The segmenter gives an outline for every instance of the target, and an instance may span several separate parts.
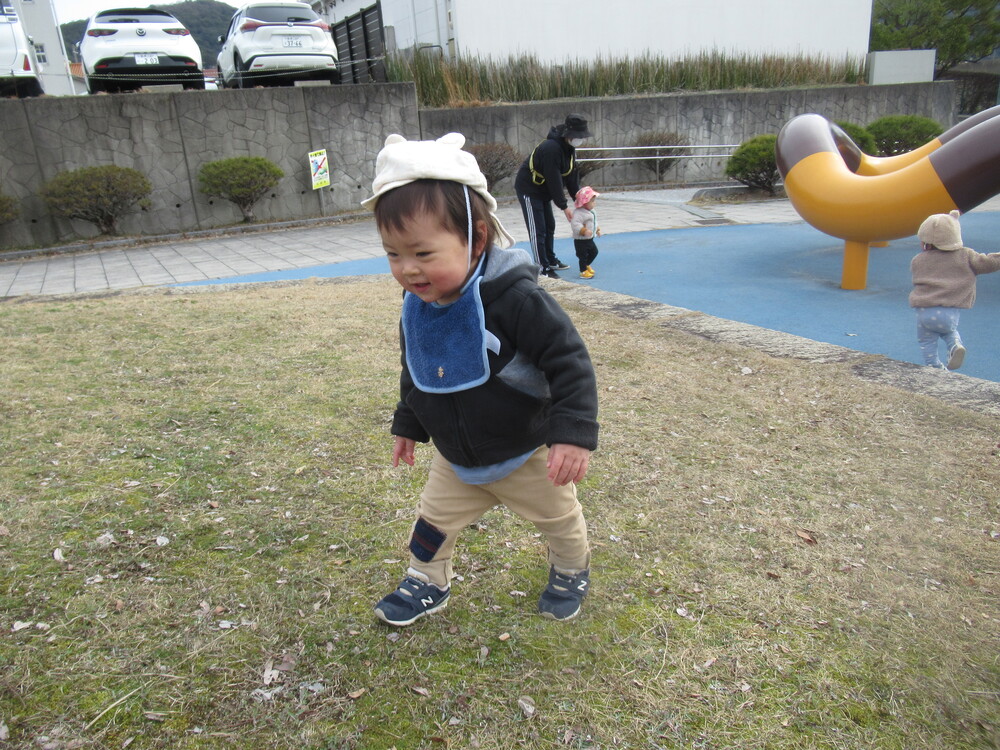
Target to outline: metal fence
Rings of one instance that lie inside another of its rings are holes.
[[[671,167],[674,159],[710,159],[721,158],[728,159],[740,144],[717,144],[695,145],[666,144],[654,146],[594,147],[581,147],[576,150],[579,155],[578,161],[582,163],[589,162],[593,163],[604,162],[611,163],[655,161],[654,172],[659,183],[663,172]],[[605,156],[609,153],[630,152],[619,155]],[[593,156],[587,156],[587,152],[597,154]],[[706,150],[710,153],[700,153]],[[697,150],[699,153],[690,153]]]
[[[334,25],[331,29],[340,61],[340,74],[342,83],[387,82],[384,59],[385,51],[384,31],[380,3],[376,3]]]

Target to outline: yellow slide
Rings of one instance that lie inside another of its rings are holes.
[[[818,114],[802,114],[788,121],[778,134],[776,148],[777,163],[789,201],[806,222],[823,232],[845,240],[845,253],[841,288],[864,289],[866,285],[868,253],[870,244],[913,235],[926,216],[956,209],[965,212],[1000,192],[1000,106],[978,113],[918,149],[892,157],[873,157],[863,153],[841,128]]]

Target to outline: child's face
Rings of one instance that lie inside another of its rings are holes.
[[[584,206],[587,210],[593,210],[596,204],[596,196],[590,198],[590,200],[585,203]]]
[[[399,284],[406,290],[416,295],[424,302],[446,304],[458,299],[462,287],[470,274],[470,269],[465,238],[444,227],[436,216],[426,213],[420,213],[411,217],[400,231],[384,227],[380,232],[392,274]],[[476,263],[483,247],[474,247],[472,264]]]

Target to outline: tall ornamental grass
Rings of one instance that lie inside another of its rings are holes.
[[[864,69],[862,61],[847,57],[841,61],[819,58],[754,55],[730,55],[714,52],[676,60],[650,54],[636,58],[579,60],[560,65],[541,64],[534,56],[512,56],[504,60],[475,57],[450,61],[436,54],[394,55],[387,58],[387,70],[390,82],[415,82],[420,105],[426,107],[458,107],[500,102],[536,101],[568,97],[592,97],[728,89],[754,89],[812,85],[855,84],[863,81]]]

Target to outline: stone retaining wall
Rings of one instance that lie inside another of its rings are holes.
[[[662,131],[679,133],[694,145],[738,144],[758,134],[777,134],[783,124],[800,113],[818,113],[833,121],[844,120],[864,126],[882,116],[896,114],[912,114],[930,117],[947,129],[956,123],[956,92],[954,82],[946,82],[871,86],[844,86],[788,88],[764,91],[724,91],[545,102],[500,106],[420,111],[422,137],[430,139],[451,131],[463,132],[471,144],[505,142],[526,155],[546,136],[551,125],[564,121],[566,113],[577,112],[587,117],[594,139],[583,146],[631,146],[642,132]],[[686,183],[725,180],[725,159],[681,159],[663,176],[666,181]],[[609,186],[654,181],[656,175],[636,162],[605,167],[589,177],[590,184]],[[510,188],[506,181],[497,186],[498,191]]]
[[[255,212],[261,221],[327,216],[355,209],[370,190],[373,160],[387,132],[419,133],[414,85],[410,84],[375,84],[363,86],[315,86],[43,98],[0,101],[0,189],[21,201],[21,217],[0,228],[0,245],[7,247],[49,246],[57,242],[95,236],[93,224],[52,217],[38,193],[44,183],[63,171],[86,166],[110,164],[135,168],[147,175],[154,186],[149,210],[126,216],[120,225],[121,233],[154,235],[217,227],[240,222],[243,214],[229,201],[210,198],[199,191],[197,174],[204,162],[241,155],[266,156],[286,173],[272,195],[260,201]],[[326,147],[331,167],[331,186],[313,191],[307,153]]]
[[[233,204],[201,194],[197,182],[198,169],[208,161],[240,155],[265,156],[279,165],[286,175],[272,195],[261,201],[255,213],[261,221],[330,216],[359,209],[359,202],[369,194],[375,156],[388,133],[397,132],[409,138],[433,138],[454,130],[465,133],[470,143],[507,142],[526,155],[569,111],[585,113],[596,136],[592,145],[629,146],[639,132],[655,130],[678,131],[694,144],[736,144],[759,133],[775,133],[792,116],[810,111],[864,125],[885,114],[921,114],[950,127],[955,121],[955,94],[952,82],[876,86],[842,86],[761,91],[731,91],[560,101],[418,112],[413,84],[379,84],[42,98],[0,101],[0,190],[20,201],[21,217],[0,228],[0,248],[44,247],[97,234],[92,224],[52,217],[38,194],[42,185],[62,171],[93,165],[112,164],[137,168],[151,179],[154,189],[149,209],[123,218],[121,232],[134,235],[154,235],[220,227],[239,222],[242,216]],[[685,182],[723,179],[724,159],[684,161],[667,173],[666,180]],[[587,181],[602,186],[652,181],[654,175],[634,164],[605,168]],[[328,189],[312,190],[307,153],[322,148],[328,149],[332,184]],[[509,179],[496,187],[499,194],[510,190]]]

